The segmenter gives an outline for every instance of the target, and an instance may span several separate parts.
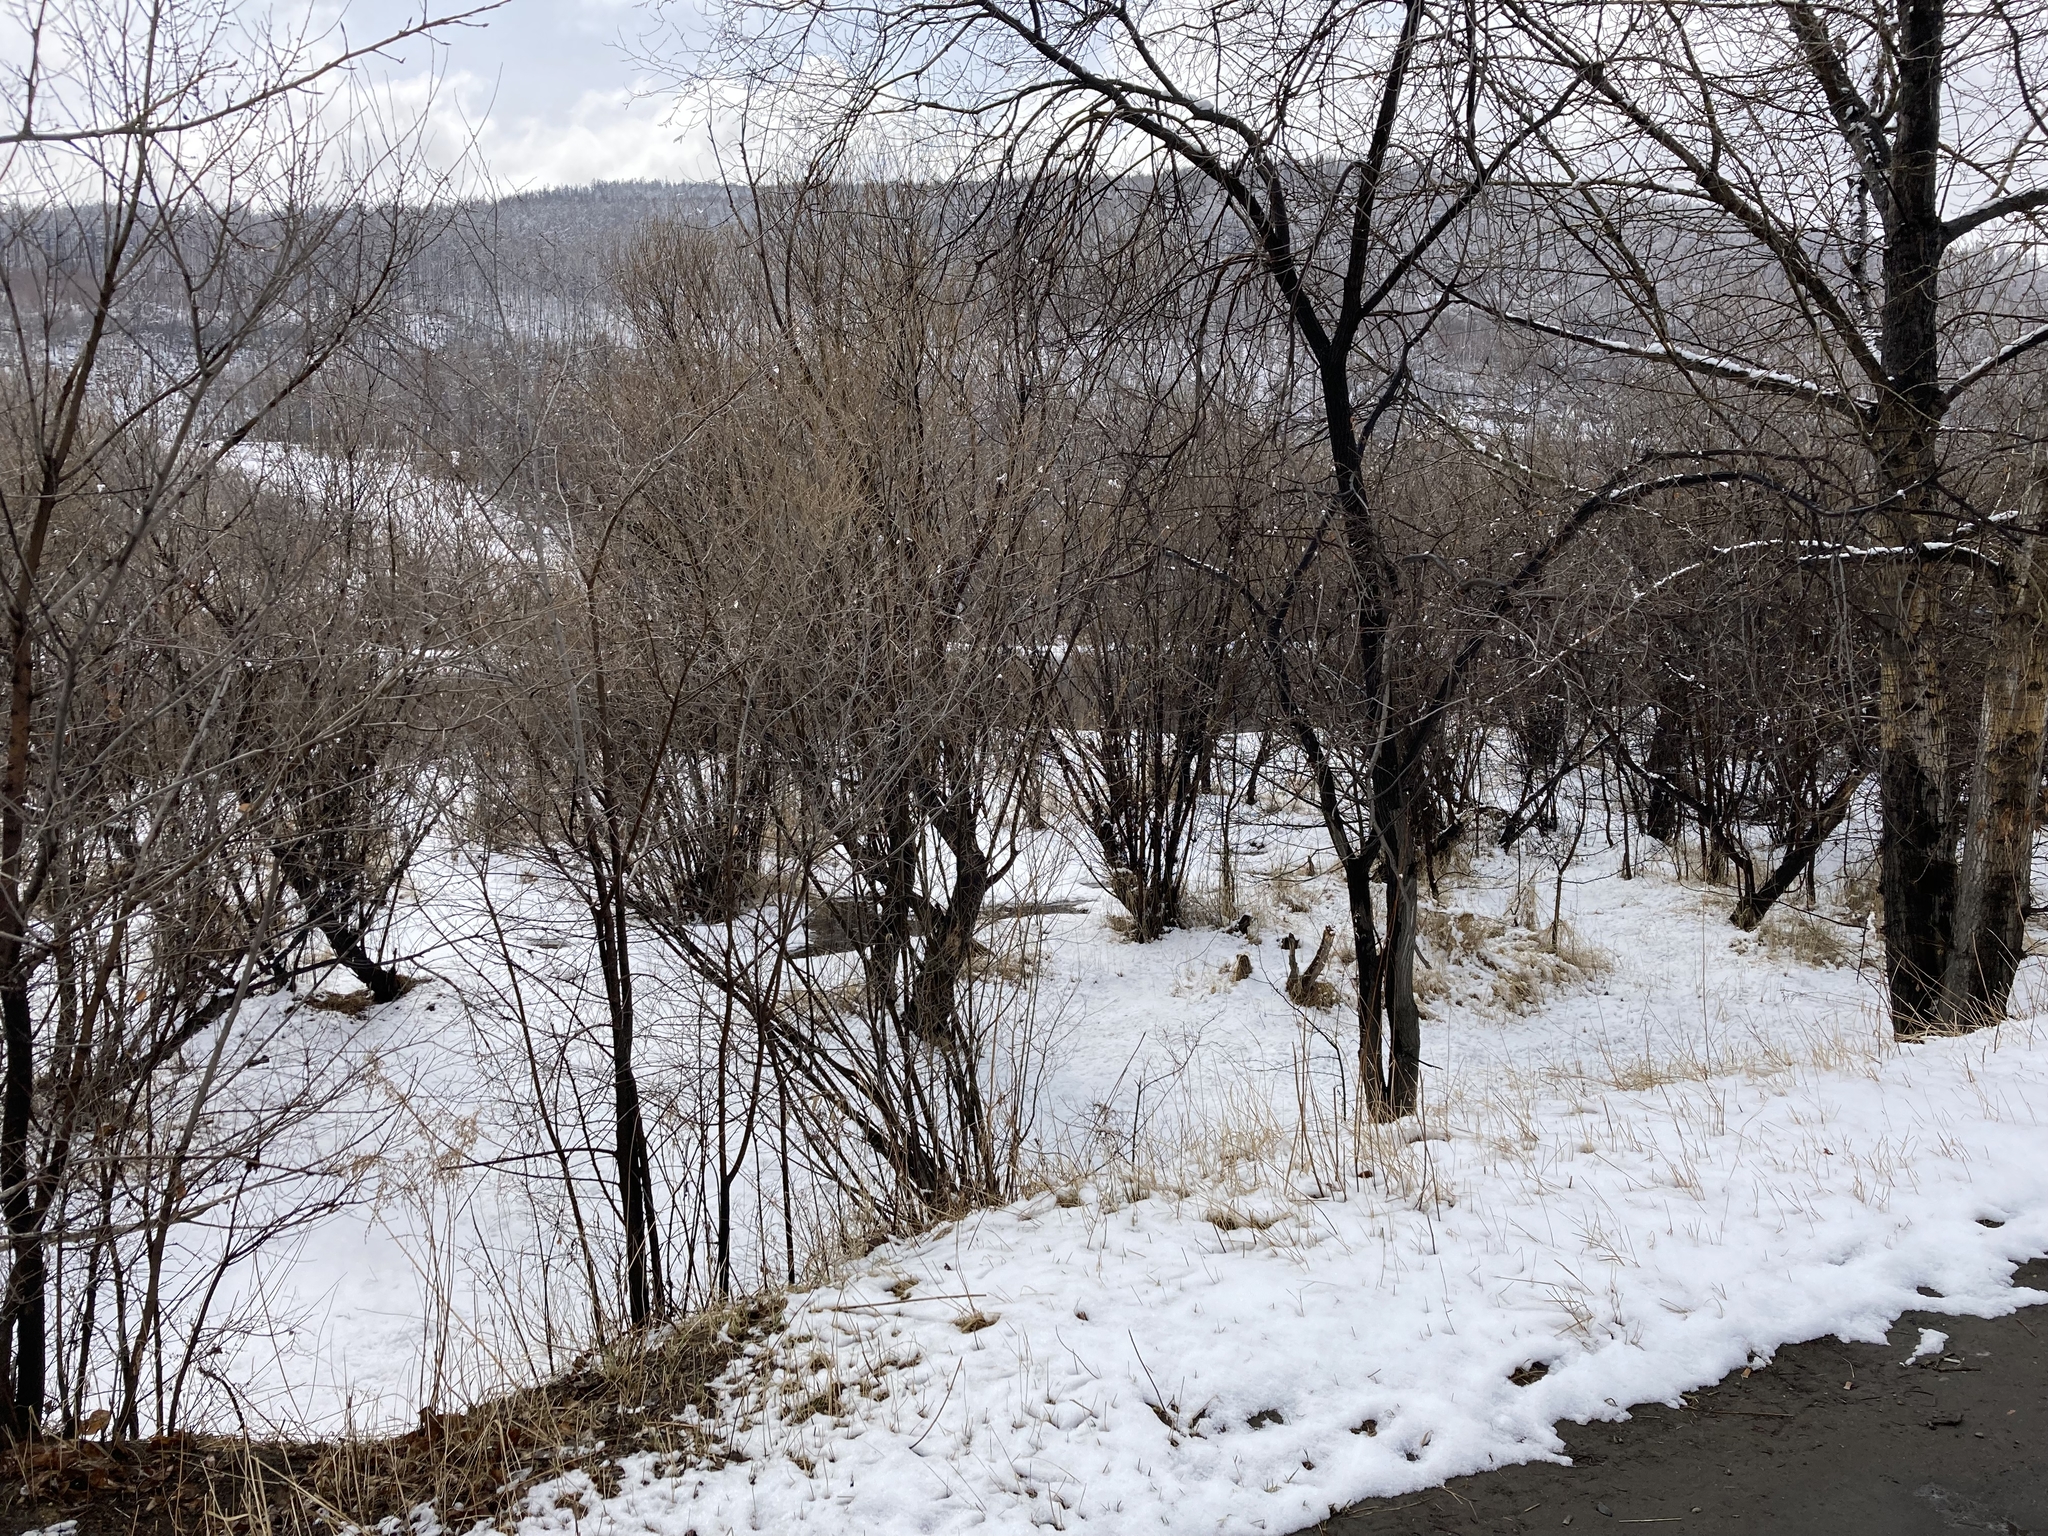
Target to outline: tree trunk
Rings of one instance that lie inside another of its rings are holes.
[[[1369,1112],[1377,1116],[1384,1101],[1386,1084],[1382,1065],[1385,1049],[1383,998],[1385,979],[1375,919],[1370,856],[1354,855],[1339,861],[1345,877],[1348,909],[1358,963],[1358,1075],[1360,1095]]]
[[[1670,707],[1660,702],[1654,711],[1653,724],[1645,761],[1649,780],[1649,789],[1644,811],[1643,830],[1650,838],[1667,845],[1675,842],[1682,828],[1681,807],[1671,788],[1672,778],[1682,769],[1682,745],[1685,715],[1682,707]]]
[[[626,1255],[628,1318],[634,1328],[645,1326],[659,1306],[651,1280],[650,1206],[651,1180],[633,1057],[635,1024],[625,895],[616,851],[599,847],[594,830],[589,835],[587,854],[595,880],[591,910],[596,929],[609,1017],[614,1106],[614,1153]]]
[[[0,1037],[4,1037],[4,1080],[0,1080],[0,1201],[10,1236],[10,1263],[0,1323],[0,1429],[19,1439],[36,1433],[45,1396],[44,1264],[30,1188],[29,1147],[35,1095],[34,1031],[28,923],[22,879],[30,764],[34,673],[28,616],[31,585],[55,499],[47,479],[30,547],[23,560],[11,617],[9,724],[4,785],[0,783]]]
[[[2004,1017],[2016,968],[2023,955],[2023,933],[2048,711],[2048,560],[2041,557],[2038,535],[2028,534],[2014,561],[2012,586],[1997,625],[1985,679],[1980,738],[1974,763],[1967,826],[1949,950],[1935,1022],[1941,1029],[1961,1031],[1992,1023]],[[2041,510],[2041,480],[2035,479],[2026,524],[2037,526]]]
[[[1419,886],[1411,850],[1397,867],[1390,867],[1385,882],[1389,914],[1388,933],[1382,963],[1386,975],[1385,1000],[1388,1024],[1389,1050],[1380,1109],[1384,1118],[1396,1118],[1414,1113],[1420,1105],[1420,1014],[1414,990],[1414,967],[1418,914]]]
[[[1361,1006],[1373,1013],[1369,1045],[1362,1039],[1361,1076],[1367,1110],[1375,1120],[1393,1120],[1415,1112],[1419,1102],[1420,1016],[1414,992],[1414,965],[1420,885],[1420,861],[1414,843],[1407,792],[1394,773],[1382,771],[1375,795],[1378,852],[1387,909],[1383,944],[1378,947],[1372,972],[1365,971],[1365,951],[1361,949]]]
[[[1947,406],[1939,375],[1939,280],[1944,247],[1939,166],[1945,38],[1944,0],[1903,0],[1897,11],[1897,57],[1879,340],[1886,378],[1871,418],[1881,482],[1891,493],[1890,538],[1906,546],[1940,535],[1938,489],[1942,425]],[[1945,708],[1937,648],[1945,616],[1938,572],[1908,569],[1897,592],[1882,656],[1879,708],[1882,881],[1888,982],[1895,1032],[1915,1036],[1935,1022],[1947,964],[1958,879],[1953,801],[1948,780]]]
[[[365,947],[363,930],[343,915],[343,902],[306,861],[292,852],[280,852],[280,866],[313,927],[325,938],[338,963],[357,977],[377,1004],[392,1002],[410,990],[411,981],[372,956]]]
[[[374,1003],[392,1002],[410,989],[411,980],[371,957],[363,945],[362,935],[338,925],[321,929],[338,961],[364,985]]]
[[[1936,1001],[1945,974],[1958,877],[1941,694],[1931,649],[1924,637],[1923,600],[1916,595],[1914,620],[1903,633],[1887,638],[1881,665],[1880,712],[1881,885],[1888,988],[1895,1033],[1917,1037],[1936,1019]]]
[[[949,788],[932,823],[953,857],[954,872],[945,907],[935,911],[910,992],[909,1023],[913,1033],[940,1052],[948,1081],[954,1122],[949,1129],[958,1149],[957,1163],[950,1176],[958,1187],[927,1192],[942,1204],[951,1196],[976,1201],[998,1198],[1002,1177],[995,1154],[993,1131],[981,1090],[977,1045],[960,1018],[959,989],[968,977],[978,919],[996,874],[991,859],[978,840],[977,813],[972,784],[962,783]]]
[[[26,971],[19,958],[20,940],[7,935],[5,971],[0,974],[0,1032],[4,1032],[6,1058],[4,1088],[0,1088],[0,1208],[4,1208],[11,1258],[5,1294],[5,1348],[6,1432],[17,1439],[35,1434],[45,1394],[44,1262],[30,1189],[28,1150],[33,1101],[33,1015]]]

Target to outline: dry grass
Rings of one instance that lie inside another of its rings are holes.
[[[1881,863],[1874,854],[1848,864],[1835,884],[1833,894],[1838,906],[1851,918],[1860,919],[1881,911],[1881,896],[1880,887]]]
[[[1039,924],[1010,923],[997,930],[988,942],[977,944],[972,964],[973,975],[978,979],[998,981],[1014,985],[1038,975],[1043,951],[1042,932]]]
[[[1272,902],[1286,913],[1297,915],[1309,913],[1316,905],[1319,894],[1314,885],[1315,877],[1304,870],[1289,869],[1275,872],[1267,878],[1267,891]]]
[[[1244,1230],[1264,1232],[1279,1224],[1284,1217],[1278,1211],[1245,1211],[1233,1205],[1219,1205],[1210,1208],[1205,1214],[1205,1219],[1223,1233]]]
[[[1842,928],[1823,919],[1781,905],[1773,908],[1758,931],[1757,940],[1766,951],[1783,960],[1819,968],[1838,967],[1852,962],[1854,954]]]
[[[564,1377],[457,1412],[423,1412],[416,1430],[393,1436],[351,1436],[310,1444],[198,1435],[132,1443],[46,1441],[17,1447],[5,1514],[14,1529],[78,1519],[81,1536],[110,1532],[281,1536],[375,1529],[382,1520],[429,1505],[453,1528],[514,1517],[534,1483],[579,1468],[604,1488],[616,1479],[616,1459],[628,1451],[653,1451],[680,1464],[721,1464],[733,1457],[715,1385],[754,1340],[774,1327],[782,1312],[779,1298],[711,1310],[589,1356]]]
[[[1203,1221],[1236,1244],[1287,1251],[1315,1240],[1314,1201],[1357,1198],[1423,1206],[1456,1203],[1435,1148],[1448,1135],[1441,1111],[1430,1109],[1419,1137],[1415,1119],[1382,1125],[1360,1115],[1355,1097],[1341,1081],[1333,1087],[1327,1069],[1327,1046],[1309,1016],[1302,1015],[1294,1062],[1298,1102],[1291,1110],[1273,1101],[1270,1081],[1204,1070],[1200,1080],[1177,1073],[1150,1086],[1162,1104],[1139,1135],[1043,1150],[1043,1160],[1026,1182],[1060,1209],[1086,1208],[1094,1220],[1104,1223],[1133,1202],[1148,1199],[1191,1205],[1185,1214]]]
[[[1244,917],[1250,918],[1247,940],[1257,945],[1264,936],[1302,927],[1299,918],[1324,904],[1337,890],[1328,868],[1311,873],[1307,865],[1296,865],[1263,872],[1250,868],[1242,869],[1235,891],[1234,910],[1226,910],[1219,893],[1204,892],[1196,896],[1197,910],[1214,916],[1209,925],[1226,929]]]
[[[1180,999],[1212,995],[1229,991],[1240,983],[1252,979],[1256,971],[1249,953],[1240,952],[1220,963],[1197,962],[1181,966],[1169,984],[1169,994]]]
[[[1533,886],[1523,885],[1505,918],[1424,907],[1418,925],[1425,964],[1417,969],[1416,992],[1421,1001],[1452,1000],[1495,1013],[1519,1014],[1529,1011],[1554,992],[1580,985],[1612,969],[1613,957],[1578,934],[1569,921],[1544,922],[1535,919]]]
[[[332,1012],[352,1017],[359,1015],[372,1005],[373,999],[367,990],[341,993],[323,990],[309,995],[303,1001],[303,1006],[320,1011]]]
[[[315,1010],[333,1012],[352,1017],[359,1015],[374,1004],[374,1000],[367,988],[346,991],[320,990],[305,997],[301,1005]],[[399,987],[400,997],[418,985],[418,977],[401,977]]]
[[[1183,891],[1180,902],[1180,914],[1183,926],[1190,929],[1209,928],[1226,928],[1236,921],[1239,915],[1234,902],[1226,902],[1219,888],[1205,887],[1188,887]]]
[[[771,1330],[782,1314],[779,1298],[703,1311],[673,1325],[593,1354],[563,1378],[456,1413],[424,1414],[418,1430],[383,1440],[351,1440],[320,1448],[309,1462],[295,1454],[286,1492],[297,1496],[297,1512],[305,1525],[362,1524],[429,1503],[446,1517],[459,1511],[465,1524],[517,1506],[529,1484],[578,1466],[595,1477],[627,1450],[654,1451],[685,1462],[718,1464],[729,1459],[729,1445],[715,1438],[717,1383],[754,1339]]]

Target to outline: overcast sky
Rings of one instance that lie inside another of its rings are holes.
[[[502,191],[622,179],[709,179],[715,175],[705,137],[671,121],[673,103],[659,94],[659,80],[629,58],[626,49],[655,25],[651,13],[631,0],[510,0],[475,26],[451,31],[438,51],[416,43],[389,70],[391,85],[402,104],[417,106],[431,78],[439,77],[434,109],[436,137],[442,155],[476,131],[491,180]],[[418,16],[418,0],[347,0],[333,8],[354,44]],[[464,0],[435,0],[440,15],[464,7]]]

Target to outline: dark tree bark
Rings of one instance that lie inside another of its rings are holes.
[[[614,1113],[614,1157],[625,1247],[628,1318],[634,1328],[643,1327],[661,1311],[651,1231],[652,1216],[651,1173],[634,1061],[635,1021],[628,922],[629,912],[621,849],[601,844],[595,827],[586,835],[586,856],[593,882],[589,905],[597,939],[608,1013]]]
[[[1656,841],[1669,845],[1679,837],[1683,826],[1682,806],[1672,787],[1676,775],[1683,770],[1684,709],[1660,703],[1654,712],[1652,729],[1645,759],[1648,781],[1648,792],[1644,799],[1643,831]]]

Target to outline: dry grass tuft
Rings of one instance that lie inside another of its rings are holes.
[[[321,991],[308,995],[303,1001],[303,1006],[320,1011],[332,1012],[352,1017],[359,1015],[372,1005],[372,996],[367,990],[343,993]]]
[[[1542,922],[1533,927],[1523,919],[1531,915],[1534,903],[1517,899],[1505,918],[1424,907],[1417,923],[1425,965],[1417,971],[1416,991],[1421,1000],[1449,999],[1478,1006],[1485,1011],[1519,1014],[1537,1006],[1548,994],[1584,983],[1612,969],[1613,957],[1581,937],[1568,921]]]
[[[1702,1075],[1698,1067],[1689,1063],[1660,1061],[1646,1055],[1624,1060],[1607,1062],[1605,1080],[1615,1088],[1627,1092],[1640,1092],[1673,1083],[1694,1079]]]
[[[1774,907],[1757,933],[1757,940],[1765,950],[1782,959],[1820,968],[1841,966],[1852,961],[1852,952],[1839,927],[1814,916],[1780,906]]]
[[[788,1422],[797,1423],[819,1416],[838,1417],[845,1409],[842,1385],[837,1380],[830,1380],[815,1393],[794,1407],[788,1415]]]
[[[1519,882],[1505,914],[1507,925],[1517,928],[1533,930],[1541,923],[1540,905],[1534,879],[1525,879]]]
[[[1298,915],[1308,913],[1316,904],[1317,894],[1312,884],[1313,877],[1300,870],[1282,870],[1268,877],[1267,887],[1272,901],[1285,912]]]
[[[1189,929],[1226,928],[1237,920],[1238,912],[1231,909],[1234,903],[1226,903],[1220,890],[1213,887],[1188,887],[1181,895],[1179,909],[1182,926]]]
[[[1229,1232],[1242,1230],[1265,1231],[1279,1224],[1284,1216],[1279,1211],[1249,1212],[1230,1206],[1216,1206],[1205,1212],[1205,1219],[1220,1231]]]
[[[1038,974],[1042,956],[1042,940],[1036,925],[1011,924],[988,943],[976,945],[972,965],[973,974],[979,979],[988,979],[1013,984],[1022,983]]]
[[[1881,912],[1881,894],[1880,889],[1881,861],[1874,855],[1848,863],[1835,885],[1833,896],[1838,906],[1851,918],[1859,919]]]

